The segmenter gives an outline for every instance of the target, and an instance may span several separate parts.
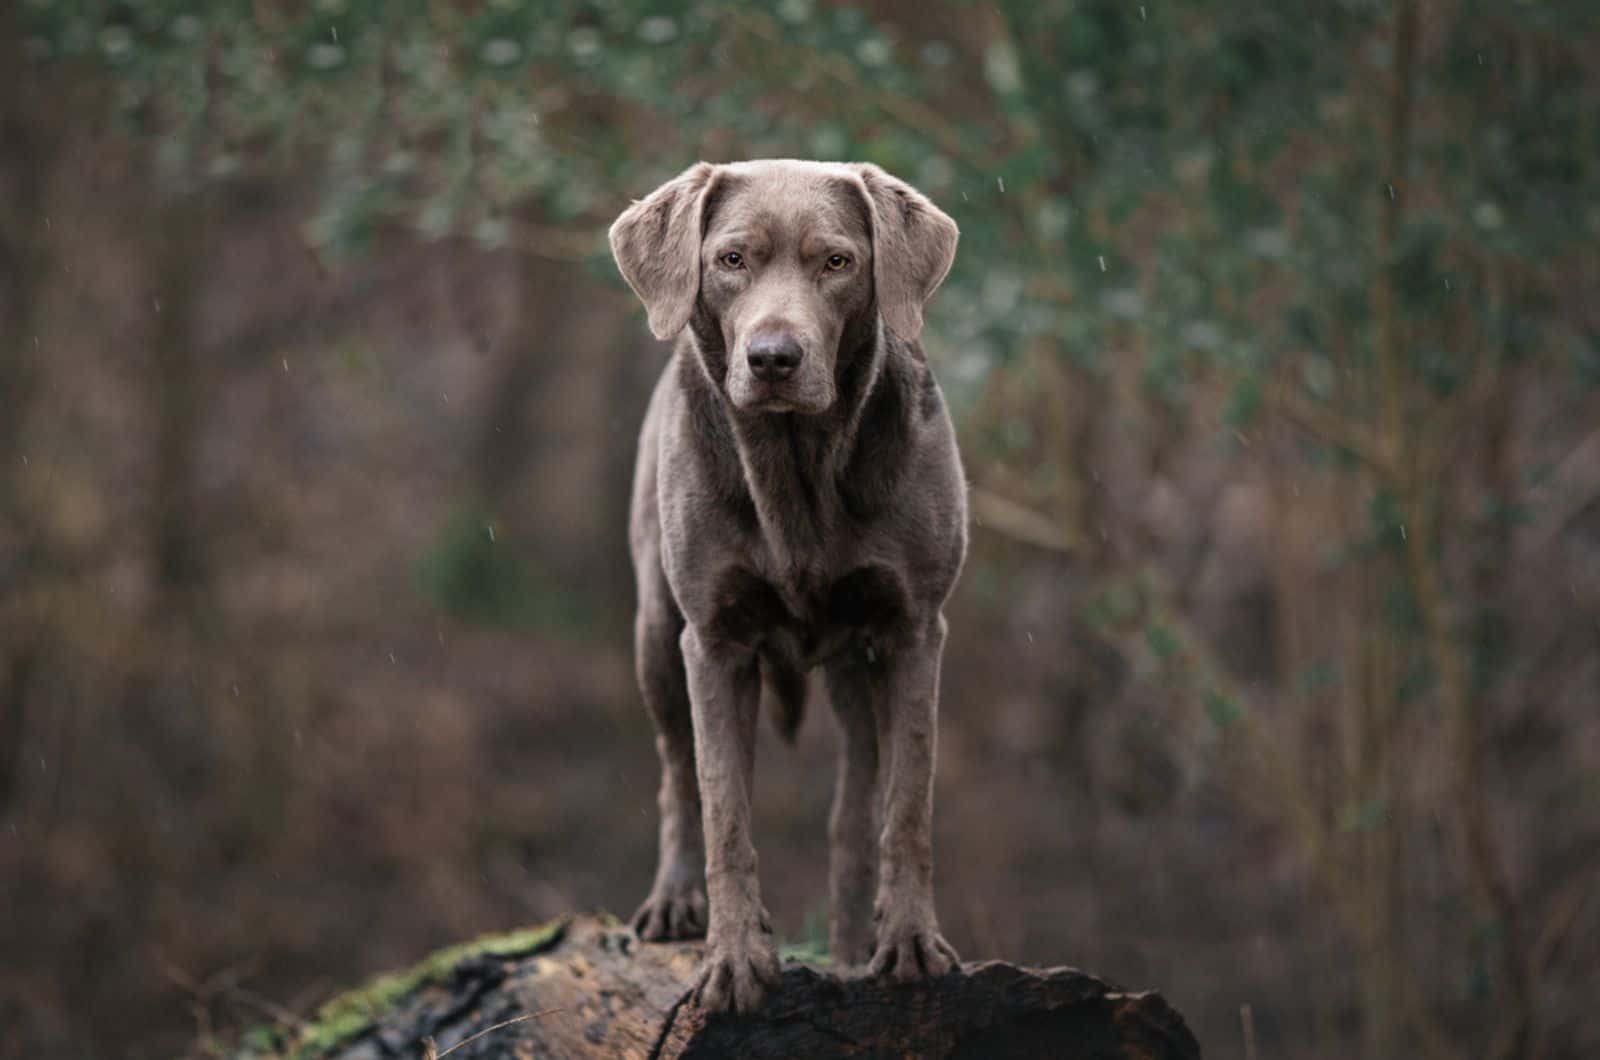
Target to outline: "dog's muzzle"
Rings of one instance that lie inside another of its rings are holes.
[[[748,366],[755,379],[766,384],[782,383],[794,375],[803,357],[803,350],[798,340],[791,334],[783,332],[757,334],[751,339],[746,354]]]

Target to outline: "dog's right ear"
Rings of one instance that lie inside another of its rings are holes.
[[[701,161],[626,209],[609,229],[610,246],[622,275],[646,307],[650,329],[656,338],[668,341],[686,327],[698,295],[703,208],[718,167]]]

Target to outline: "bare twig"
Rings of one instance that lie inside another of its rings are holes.
[[[1570,525],[1600,497],[1600,488],[1593,483],[1588,469],[1600,463],[1600,430],[1595,430],[1557,463],[1548,481],[1556,486],[1552,491],[1551,512],[1543,518],[1534,533],[1530,551],[1538,553],[1555,541]]]
[[[1590,897],[1600,889],[1600,881],[1594,872],[1589,872],[1573,882],[1556,901],[1548,919],[1533,946],[1530,961],[1536,973],[1545,970],[1554,960],[1561,946],[1574,928]]]
[[[223,996],[272,1019],[278,1026],[297,1031],[306,1027],[306,1021],[292,1010],[269,999],[239,986],[234,986],[223,990]]]
[[[981,487],[974,487],[968,495],[976,525],[1032,546],[1066,554],[1077,552],[1077,544],[1057,520],[1017,502]]]
[[[240,964],[227,967],[201,981],[157,951],[154,956],[164,975],[188,996],[188,1008],[195,1022],[196,1047],[213,1056],[225,1055],[216,1039],[211,1010],[212,1003],[218,995],[226,995],[238,989],[237,983],[258,962],[253,958]]]
[[[1286,386],[1278,389],[1272,403],[1291,423],[1315,436],[1322,442],[1344,448],[1380,474],[1392,468],[1392,455],[1377,441],[1377,432],[1369,425],[1350,420],[1334,410],[1311,402]]]
[[[466,1038],[440,1053],[433,1038],[428,1036],[423,1039],[423,1060],[441,1060],[458,1049],[487,1035],[513,1025],[543,1017],[564,1010],[560,1008],[553,1008],[522,1015],[493,1025]]]

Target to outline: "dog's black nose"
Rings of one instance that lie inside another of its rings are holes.
[[[752,338],[748,348],[747,359],[752,372],[758,380],[765,382],[778,382],[791,376],[802,359],[803,350],[797,340],[789,334],[778,332],[767,334],[759,334]]]

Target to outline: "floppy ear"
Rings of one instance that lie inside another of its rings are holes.
[[[622,213],[609,229],[609,242],[620,272],[646,307],[650,329],[657,339],[673,339],[686,325],[692,313],[699,287],[700,268],[699,261],[703,205],[717,167],[702,161],[666,183]]]
[[[905,341],[916,341],[923,326],[922,307],[940,285],[953,264],[959,233],[954,221],[914,188],[871,163],[857,164],[856,168],[866,189],[873,225],[874,282],[881,313],[887,326]]]

